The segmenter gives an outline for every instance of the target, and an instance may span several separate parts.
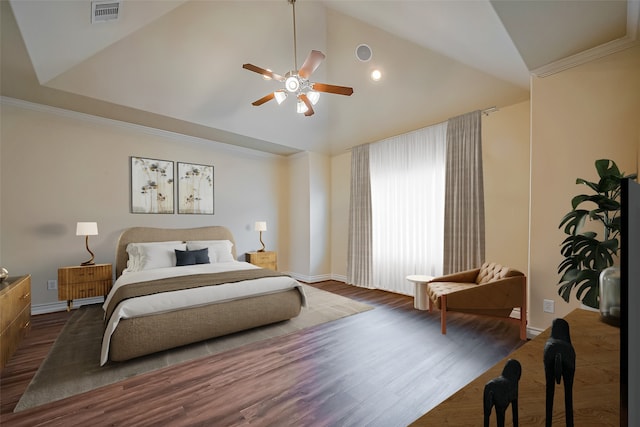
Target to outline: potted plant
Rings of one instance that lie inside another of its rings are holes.
[[[581,194],[572,198],[572,210],[562,218],[560,226],[568,236],[562,243],[561,250],[564,260],[559,264],[558,271],[561,276],[558,293],[565,301],[569,301],[572,291],[577,287],[576,298],[589,307],[598,308],[599,294],[599,276],[602,270],[614,265],[614,258],[618,255],[619,245],[618,236],[620,232],[620,205],[621,179],[626,178],[636,178],[636,174],[625,176],[619,170],[615,162],[607,159],[600,159],[594,163],[600,179],[597,183],[578,178],[575,184],[585,184],[596,194]],[[599,222],[603,230],[602,237],[592,230],[585,230],[585,225],[592,221]]]

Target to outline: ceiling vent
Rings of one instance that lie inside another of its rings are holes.
[[[92,7],[91,23],[105,22],[113,20],[117,20],[119,16],[120,2],[118,1],[94,1],[91,3]]]

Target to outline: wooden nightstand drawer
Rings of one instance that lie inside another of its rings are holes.
[[[98,264],[91,266],[79,266],[63,267],[58,270],[58,276],[59,286],[61,283],[68,284],[83,283],[93,281],[112,280],[112,268],[111,264]]]
[[[112,285],[111,280],[112,279],[99,281],[81,283],[65,284],[59,285],[59,289],[58,296],[59,300],[69,300],[107,295]]]
[[[68,301],[68,311],[72,305],[72,300],[77,299],[102,296],[107,295],[111,288],[112,284],[112,264],[97,264],[89,266],[76,266],[62,267],[58,269],[58,299]]]
[[[248,252],[246,255],[246,261],[260,267],[275,270],[277,270],[277,256],[276,252],[272,251],[266,251],[262,252]]]

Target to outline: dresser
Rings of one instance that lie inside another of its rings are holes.
[[[4,367],[30,328],[31,306],[31,275],[16,277],[9,277],[0,284],[0,369]]]
[[[77,299],[93,297],[106,296],[110,290],[113,282],[112,271],[112,264],[97,264],[85,266],[74,266],[62,267],[58,269],[58,300],[66,300],[68,312],[72,307],[73,300]]]
[[[258,251],[254,252],[246,252],[246,261],[259,267],[273,270],[277,270],[277,253],[274,251]]]

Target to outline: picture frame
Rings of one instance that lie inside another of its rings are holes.
[[[199,214],[214,215],[214,166],[182,162],[178,162],[177,166],[178,172],[178,214]]]
[[[160,214],[172,214],[175,212],[174,201],[174,162],[172,161],[132,156],[130,158],[130,205],[131,213]]]

